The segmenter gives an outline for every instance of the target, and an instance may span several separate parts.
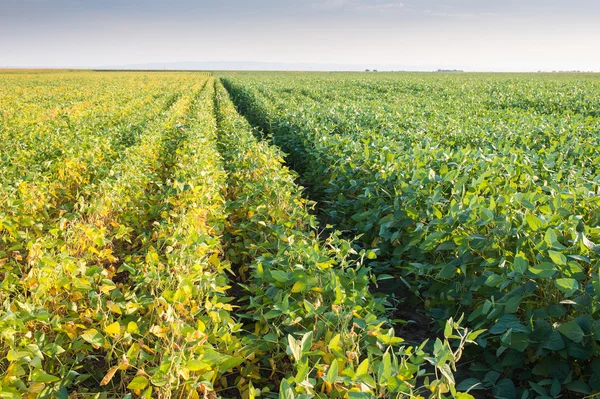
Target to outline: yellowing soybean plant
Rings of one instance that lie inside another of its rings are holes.
[[[600,156],[600,78],[596,75],[531,75],[307,73],[233,73],[167,72],[5,71],[0,73],[0,368],[0,398],[400,398],[588,398],[600,392]]]

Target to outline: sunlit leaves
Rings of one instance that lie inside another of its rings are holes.
[[[597,351],[597,344],[567,330],[567,336],[555,328],[572,322],[589,332],[598,311],[598,202],[599,182],[594,162],[600,155],[597,144],[598,114],[589,107],[598,99],[598,84],[591,78],[520,76],[509,77],[484,75],[465,80],[443,76],[438,79],[410,74],[315,76],[253,75],[229,74],[224,80],[239,107],[253,124],[260,126],[288,153],[287,159],[309,186],[309,192],[321,200],[321,210],[329,222],[359,235],[365,261],[378,273],[395,278],[398,286],[419,294],[430,314],[440,319],[465,311],[471,327],[487,330],[476,339],[484,347],[474,358],[478,374],[486,367],[515,376],[513,382],[498,378],[487,388],[502,396],[521,395],[520,389],[530,389],[527,378],[534,378],[545,391],[542,364],[565,362],[569,368],[575,359],[584,359],[582,379],[591,378],[591,354]],[[560,391],[566,390],[568,370],[561,370]],[[521,353],[536,353],[529,364],[519,359]],[[386,335],[377,335],[378,342],[390,344]],[[337,297],[342,299],[344,293],[336,281]]]
[[[576,279],[568,278],[559,278],[561,279],[556,279],[554,282],[556,286],[560,291],[564,293],[566,297],[569,297],[573,295],[579,288],[579,284]]]
[[[598,269],[597,85],[592,78],[492,76],[457,78],[410,75],[232,75],[226,81],[242,112],[264,132],[258,131],[236,112],[225,90],[213,80],[202,90],[204,74],[144,74],[75,74],[72,81],[44,76],[34,86],[24,78],[6,78],[2,126],[11,149],[2,160],[4,212],[0,212],[0,276],[8,316],[0,318],[6,361],[1,388],[14,398],[48,389],[60,398],[96,382],[115,396],[173,394],[209,398],[217,391],[257,397],[272,392],[282,397],[345,397],[454,395],[454,360],[462,355],[457,339],[481,345],[467,364],[474,378],[458,388],[474,388],[479,381],[497,397],[529,395],[558,396],[568,390],[587,394],[600,390],[594,361],[600,329],[597,319],[600,288]],[[394,319],[394,330],[386,319],[398,306],[436,319],[423,329],[441,329],[450,315],[464,313],[469,332],[447,323],[443,337],[419,349],[402,338],[412,322]],[[318,214],[332,224],[323,235],[296,180],[307,183],[306,194],[319,200]],[[372,295],[375,283],[404,299],[399,305]],[[323,246],[322,238],[337,228],[360,236],[354,244],[332,234]],[[300,178],[282,166],[284,155],[270,141],[286,151],[285,161],[301,174]]]
[[[146,377],[142,375],[137,375],[139,376],[134,377],[128,385],[127,387],[128,389],[137,390],[141,390],[148,386],[149,381]]]

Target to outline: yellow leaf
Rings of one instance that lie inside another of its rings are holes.
[[[140,332],[139,331],[139,329],[136,323],[132,321],[133,322],[129,322],[127,328],[127,332],[129,332],[131,334]]]
[[[218,256],[218,253],[214,253],[209,257],[209,261],[212,265],[217,266],[220,264],[220,260]]]
[[[117,367],[120,370],[127,370],[130,366],[129,362],[125,353],[124,355],[123,353],[122,358]]]
[[[118,322],[115,322],[105,327],[104,331],[111,336],[113,336],[113,337],[119,334],[120,334],[120,326]]]
[[[306,285],[302,280],[301,282],[300,280],[295,282],[292,288],[292,293],[297,293],[302,291],[306,286]]]
[[[339,343],[341,338],[340,334],[338,334],[332,338],[328,345],[328,348],[331,350],[338,348],[339,348]]]
[[[150,332],[158,337],[163,338],[167,337],[166,336],[166,333],[170,331],[171,330],[167,327],[165,327],[161,328],[160,326],[156,325],[155,325],[151,327]]]
[[[70,301],[73,302],[77,302],[82,299],[83,299],[83,294],[79,291],[75,291],[71,293],[70,297]]]
[[[152,354],[154,354],[157,352],[148,346],[144,344],[143,345],[142,343],[141,348]]]
[[[112,312],[121,315],[122,313],[122,312],[119,306],[113,302],[109,302],[107,305],[107,308]]]
[[[116,288],[115,286],[107,285],[102,285],[100,289],[101,292],[105,294],[111,293],[109,292],[113,290]]]
[[[27,398],[35,399],[39,397],[40,392],[42,392],[46,385],[46,384],[39,382],[35,382],[37,383],[32,383],[29,388]]]
[[[99,385],[102,386],[107,385],[112,379],[118,368],[117,366],[112,366],[114,367],[110,368],[106,375],[104,376]]]

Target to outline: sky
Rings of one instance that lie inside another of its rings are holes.
[[[474,71],[600,70],[600,0],[263,0],[0,0],[0,67],[92,67],[179,63],[202,63],[218,61],[244,66],[272,64],[297,69],[322,66],[327,69],[371,68],[417,70],[455,69]]]

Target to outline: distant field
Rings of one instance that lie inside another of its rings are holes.
[[[600,74],[345,73],[257,72],[121,72],[0,70],[0,357],[0,397],[362,398],[470,398],[478,394],[508,399],[594,397],[600,387]]]

